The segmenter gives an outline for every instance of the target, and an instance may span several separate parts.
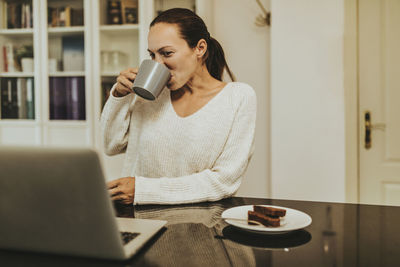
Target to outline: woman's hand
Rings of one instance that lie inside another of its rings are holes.
[[[117,77],[117,84],[114,91],[113,90],[113,95],[116,97],[121,97],[133,92],[132,90],[133,82],[136,77],[138,70],[138,68],[129,68],[119,73],[121,74]]]
[[[108,191],[112,200],[115,201],[119,202],[123,204],[132,204],[134,200],[135,184],[135,177],[124,177],[109,182],[107,183],[108,189]]]

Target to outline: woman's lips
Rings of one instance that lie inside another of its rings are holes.
[[[172,76],[173,78],[172,74],[171,76],[167,83],[167,86],[170,86],[172,83]]]

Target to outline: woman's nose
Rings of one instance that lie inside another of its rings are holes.
[[[162,64],[164,64],[164,62],[161,56],[159,55],[155,55],[155,56],[154,60],[159,63]]]

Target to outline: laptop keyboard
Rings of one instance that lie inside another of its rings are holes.
[[[125,245],[131,241],[135,238],[140,235],[140,233],[124,232],[120,232],[123,243]]]

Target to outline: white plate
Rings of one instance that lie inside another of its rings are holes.
[[[249,210],[253,210],[253,205],[245,205],[231,208],[226,210],[221,214],[221,218],[225,220],[229,224],[247,231],[255,232],[259,233],[276,234],[280,234],[304,228],[311,224],[312,220],[310,216],[303,212],[297,210],[284,207],[267,205],[259,205],[261,206],[279,208],[286,210],[286,216],[281,219],[281,226],[277,227],[268,227],[261,225],[249,225],[246,220],[247,220]],[[244,221],[232,220],[227,219],[230,218],[244,219]]]

